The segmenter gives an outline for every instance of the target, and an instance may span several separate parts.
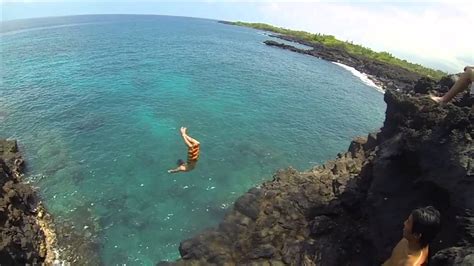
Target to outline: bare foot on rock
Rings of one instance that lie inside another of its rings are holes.
[[[443,101],[443,97],[433,96],[435,95],[430,95],[430,99],[436,102],[441,104],[446,103]]]

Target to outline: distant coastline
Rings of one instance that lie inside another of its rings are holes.
[[[395,57],[387,52],[376,52],[370,49],[354,43],[336,39],[333,35],[313,34],[308,32],[291,30],[277,27],[263,23],[250,23],[238,21],[237,22],[225,21],[217,21],[220,23],[231,25],[241,26],[272,32],[280,35],[274,36],[282,39],[299,43],[309,46],[324,46],[329,49],[338,49],[347,53],[353,56],[361,56],[376,61],[394,66],[400,67],[423,76],[429,77],[436,80],[448,74],[442,71],[433,69],[409,62]]]
[[[412,90],[419,79],[428,76],[407,69],[400,66],[377,60],[365,56],[349,53],[346,49],[335,46],[332,47],[321,43],[308,41],[298,37],[288,35],[276,34],[269,34],[270,37],[278,38],[287,42],[291,42],[303,45],[313,49],[303,49],[290,45],[270,40],[263,41],[266,45],[280,48],[303,54],[309,55],[338,64],[348,66],[344,68],[354,73],[354,71],[360,72],[359,78],[363,78],[363,82],[382,91],[389,89],[408,91]],[[217,22],[228,25],[243,26],[271,32],[270,28],[261,29],[260,27],[252,26],[255,24],[224,21]]]
[[[344,66],[348,70],[356,71],[361,73],[358,77],[364,76],[375,84],[381,90],[391,89],[407,91],[412,90],[417,81],[423,76],[405,69],[385,63],[379,62],[363,57],[351,55],[340,49],[328,48],[324,46],[313,46],[312,50],[301,49],[293,46],[282,43],[280,43],[270,40],[264,41],[267,46],[272,46],[311,56]],[[289,41],[285,37],[272,35],[271,37],[283,38],[284,40]],[[312,44],[304,44],[308,46]]]

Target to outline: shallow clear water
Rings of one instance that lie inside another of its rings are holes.
[[[57,19],[41,28],[4,33],[1,37],[0,137],[17,138],[28,161],[30,178],[39,189],[47,205],[58,221],[71,220],[80,228],[92,219],[98,225],[102,247],[99,251],[106,265],[123,263],[149,265],[159,261],[179,258],[179,242],[204,228],[216,225],[236,198],[251,187],[271,177],[275,170],[289,166],[305,170],[346,150],[352,137],[378,129],[382,124],[385,106],[382,94],[364,84],[348,71],[335,64],[262,44],[268,37],[256,30],[222,24],[209,20],[174,17],[148,16],[94,16]],[[196,169],[188,173],[171,175],[166,172],[180,158],[185,159],[186,150],[178,131],[181,125],[189,127],[189,134],[201,142],[202,154]]]

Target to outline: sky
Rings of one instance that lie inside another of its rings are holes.
[[[465,65],[474,65],[474,34],[473,30],[474,20],[474,1],[320,1],[284,1],[280,2],[268,1],[217,1],[209,0],[197,2],[179,1],[168,2],[156,0],[142,0],[138,2],[131,0],[103,1],[50,0],[0,0],[2,21],[27,18],[87,14],[151,14],[195,17],[234,21],[261,22],[290,29],[334,35],[338,39],[349,41],[368,47],[376,51],[386,51],[402,59],[452,73],[460,73]]]

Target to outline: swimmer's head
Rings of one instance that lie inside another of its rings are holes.
[[[180,166],[185,164],[185,161],[181,159],[180,158],[177,162],[177,165]]]

